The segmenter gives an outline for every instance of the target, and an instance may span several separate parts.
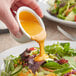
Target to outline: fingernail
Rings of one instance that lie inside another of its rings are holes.
[[[23,35],[19,32],[18,33],[17,32],[15,36],[18,38],[19,38]]]

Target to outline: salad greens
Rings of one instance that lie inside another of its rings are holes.
[[[48,54],[49,58],[50,59],[39,62],[34,61],[34,58],[39,54],[39,50],[41,50],[37,47],[34,47],[26,49],[24,52],[17,57],[16,57],[12,55],[11,55],[5,59],[4,60],[4,64],[5,70],[2,70],[1,75],[2,76],[76,76],[76,53],[75,49],[74,49],[70,47],[70,43],[61,43],[57,42],[56,44],[44,46],[46,47],[44,48],[46,53]]]
[[[61,65],[60,64],[53,61],[51,61],[46,63],[42,66],[45,67],[46,67],[50,69],[57,69],[61,68]]]
[[[56,72],[53,72],[57,74],[62,73],[62,75],[67,73],[71,71],[70,70],[74,69],[72,68],[71,68],[67,67],[69,68],[64,68],[54,71]]]
[[[59,42],[56,44],[45,46],[45,50],[47,54],[52,54],[58,57],[59,58],[66,56],[74,56],[76,54],[74,50],[74,48],[73,50],[70,46],[70,43],[59,43]]]
[[[47,68],[56,70],[57,69],[68,68],[69,66],[69,64],[65,63],[67,64],[62,64],[62,65],[56,62],[52,61],[46,63],[42,66],[44,67],[48,67]]]
[[[49,4],[51,8],[49,10],[50,13],[55,16],[61,19],[71,21],[76,21],[76,0],[48,0],[48,4]]]

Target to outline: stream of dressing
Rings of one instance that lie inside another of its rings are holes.
[[[40,54],[39,55],[35,57],[35,61],[42,61],[48,59],[48,55],[46,53],[45,55],[44,46],[44,42],[46,38],[46,31],[42,28],[40,24],[36,18],[32,13],[26,11],[22,11],[19,16],[20,21],[22,26],[26,32],[30,35],[32,40],[34,40],[39,43],[40,49]]]

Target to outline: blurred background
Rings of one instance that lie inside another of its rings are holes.
[[[63,29],[68,33],[70,33],[70,35],[73,35],[71,36],[76,37],[76,28],[74,27],[70,27],[66,26],[63,24],[57,22],[49,19],[47,18],[46,17],[45,15],[42,19],[44,23],[46,28],[47,36],[46,40],[65,40],[69,41],[69,40],[73,41],[74,40],[68,37],[64,34],[63,34],[58,30],[57,25],[61,27]],[[11,37],[9,32],[6,26],[5,27],[5,23],[4,25],[0,20],[0,52],[1,52],[12,47],[16,46],[21,45],[21,44],[17,42]],[[40,3],[40,5],[41,5],[41,4]],[[44,11],[43,10],[43,12],[44,12]]]

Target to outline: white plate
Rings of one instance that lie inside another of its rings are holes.
[[[1,53],[0,54],[0,70],[3,69],[3,65],[2,67],[3,63],[3,59],[10,55],[18,56],[20,54],[27,48],[34,47],[38,47],[38,44],[35,42],[30,42],[25,44],[24,44],[20,46],[15,47],[7,50]],[[76,42],[66,41],[47,41],[46,40],[45,45],[52,45],[54,43],[61,42],[65,43],[63,42],[70,42],[72,48],[76,49]]]
[[[41,8],[43,13],[45,17],[49,19],[59,23],[70,27],[76,28],[76,22],[68,21],[60,19],[54,16],[53,16],[47,12],[48,8],[50,7],[47,2],[47,0],[39,0],[38,3],[40,7]]]

